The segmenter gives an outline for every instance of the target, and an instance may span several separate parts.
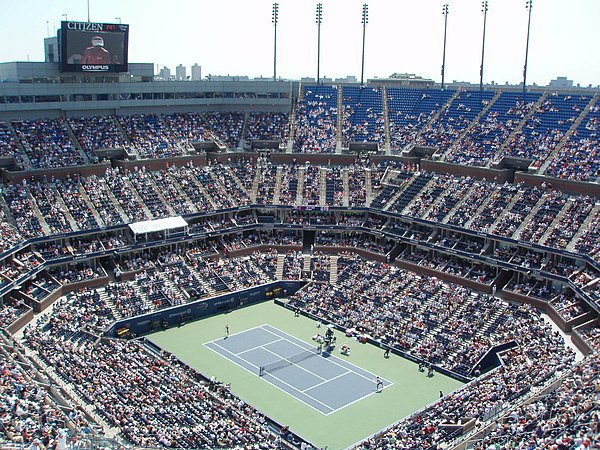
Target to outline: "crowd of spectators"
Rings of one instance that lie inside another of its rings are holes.
[[[88,117],[68,117],[67,121],[80,145],[90,157],[94,157],[94,150],[105,149],[115,149],[124,148],[129,145],[125,138],[121,128],[117,125],[113,116],[90,116]]]
[[[382,92],[382,88],[374,88],[346,86],[342,88],[343,97],[342,100],[343,104],[342,115],[342,137],[347,142],[376,142],[382,149],[385,143],[385,130],[383,110]]]
[[[11,130],[4,121],[0,121],[0,158],[5,157],[14,157],[18,164],[22,166],[28,166],[28,164],[25,164],[25,160],[18,146],[17,141],[14,136]]]
[[[26,312],[29,310],[24,301],[20,300],[21,301],[15,301],[11,304],[5,303],[0,310],[0,328],[5,328],[12,324]]]
[[[2,426],[0,428],[0,445],[4,448],[24,448],[29,449],[34,444],[50,447],[56,443],[59,433],[65,433],[68,418],[48,392],[47,387],[37,382],[30,368],[22,366],[17,353],[9,353],[2,350],[0,354],[0,399],[0,414]],[[73,410],[73,418],[77,410]]]
[[[23,238],[18,230],[13,225],[6,221],[0,220],[0,253],[7,251],[14,247],[24,240]]]
[[[337,103],[338,91],[336,87],[318,85],[320,86],[304,87],[303,97],[299,101],[296,111],[295,145],[294,146],[295,150],[304,153],[333,153],[336,148],[336,135],[338,108]]]
[[[343,327],[358,330],[395,347],[409,351],[423,359],[436,361],[438,365],[472,373],[473,365],[491,344],[514,340],[518,345],[502,357],[504,365],[479,378],[476,382],[458,390],[364,443],[365,448],[428,448],[448,436],[442,424],[457,423],[459,419],[475,419],[483,422],[493,416],[494,411],[526,395],[532,388],[543,386],[553,378],[569,372],[575,356],[561,338],[527,305],[516,306],[497,299],[484,299],[479,296],[471,296],[470,291],[447,286],[438,280],[393,270],[379,263],[363,262],[358,259],[345,256],[338,260],[340,277],[336,286],[313,285],[308,289],[299,292],[292,298],[292,305],[332,321]],[[419,289],[410,288],[414,284],[419,284]],[[511,318],[498,321],[502,316]],[[440,328],[442,335],[435,334]]]
[[[107,277],[106,273],[100,265],[93,267],[86,263],[79,263],[70,267],[52,269],[48,272],[50,276],[54,277],[58,282],[64,285],[69,284],[77,283],[90,280],[101,277]]]
[[[279,142],[280,146],[286,146],[289,133],[289,113],[249,113],[246,127],[247,131],[246,139],[250,141],[255,140],[275,140]]]
[[[173,139],[169,129],[165,126],[159,116],[152,114],[147,115],[141,114],[142,115],[119,116],[118,119],[121,126],[125,131],[132,146],[142,158],[157,158],[178,156],[183,154],[183,148],[180,142]]]
[[[82,293],[57,304],[53,315],[41,318],[36,325],[28,328],[24,334],[24,343],[71,385],[80,398],[94,409],[110,426],[117,427],[125,438],[137,446],[192,448],[242,447],[250,449],[265,449],[276,448],[275,439],[261,414],[231,394],[229,390],[205,380],[197,373],[168,354],[158,355],[147,350],[141,342],[112,340],[96,342],[96,338],[81,330],[95,328],[100,324],[98,318],[111,315],[96,294]]]
[[[468,128],[463,140],[452,148],[446,158],[453,163],[481,166],[488,165],[514,130],[518,128],[524,118],[534,106],[541,94],[537,93],[520,93],[508,91],[504,91],[488,108],[477,121]]]
[[[33,168],[49,168],[80,165],[85,162],[83,156],[71,138],[68,131],[68,125],[64,119],[38,119],[36,120],[14,120],[12,124],[24,150]]]
[[[600,175],[600,155],[598,154],[599,140],[600,107],[596,103],[589,111],[586,117],[577,128],[562,147],[546,169],[545,174],[555,177],[573,179],[583,181],[592,181],[597,180]]]
[[[323,192],[328,206],[343,205],[347,191],[349,205],[361,206],[367,204],[369,175],[371,179],[371,195],[377,195],[372,202],[374,208],[384,208],[391,198],[396,198],[392,210],[399,208],[408,215],[467,228],[474,231],[491,233],[562,249],[587,249],[591,257],[599,251],[594,239],[598,221],[589,219],[591,215],[598,214],[594,200],[590,197],[568,195],[552,189],[533,188],[505,183],[501,185],[481,180],[443,175],[422,177],[417,173],[393,170],[385,188],[374,192],[373,181],[381,178],[386,166],[365,167],[355,164],[347,167],[326,166],[325,186],[321,186],[323,166],[310,164],[301,166],[305,179],[299,180],[299,165],[287,164],[277,167],[262,158],[256,165],[251,161],[239,161],[230,166],[221,162],[199,167],[190,164],[159,171],[108,169],[104,176],[72,177],[62,180],[9,184],[3,187],[2,192],[21,237],[28,238],[162,217],[249,205],[256,191],[256,203],[291,205],[304,204],[321,205]],[[310,220],[310,224],[331,223],[327,219],[328,213],[324,213],[322,222]],[[11,226],[4,225],[5,234]],[[297,199],[302,186],[301,200]],[[258,174],[259,184],[254,185]]]
[[[319,231],[315,237],[315,245],[326,247],[344,247],[368,250],[373,253],[384,255],[388,253],[393,247],[395,243],[377,237],[367,233],[353,232],[347,232]]]

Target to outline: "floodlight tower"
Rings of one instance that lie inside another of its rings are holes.
[[[526,90],[526,81],[527,71],[528,55],[530,32],[531,15],[532,7],[532,0],[526,0],[526,8],[528,11],[528,15],[527,36],[526,45],[525,60],[523,74],[523,92],[527,91]]]
[[[278,15],[279,5],[276,1],[274,4],[273,2],[272,13],[272,22],[274,26],[274,71],[273,80],[276,81],[276,66],[277,44],[277,33]]]
[[[362,20],[361,22],[363,26],[363,30],[362,53],[361,76],[361,86],[365,85],[364,84],[364,70],[365,48],[365,44],[366,26],[368,22],[368,4],[364,3],[362,9]]]
[[[482,1],[482,10],[484,19],[483,24],[483,34],[482,53],[480,71],[480,90],[484,89],[483,88],[483,77],[484,63],[485,43],[486,29],[486,25],[488,6],[488,0]]]
[[[317,3],[316,8],[316,22],[318,30],[318,36],[317,42],[318,40],[317,57],[317,84],[320,84],[320,46],[321,34],[322,12],[322,3]]]
[[[448,14],[449,12],[448,3],[443,5],[443,9],[442,13],[444,17],[444,28],[443,51],[443,59],[441,69],[441,73],[442,79],[441,84],[441,88],[444,89],[445,85],[444,83],[445,71],[446,47],[447,28]]]

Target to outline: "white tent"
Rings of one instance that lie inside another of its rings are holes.
[[[183,229],[183,231],[187,232],[188,223],[180,216],[172,217],[160,219],[143,221],[129,224],[129,227],[134,234],[135,237],[142,234],[146,235],[151,233],[164,231],[166,236],[168,236],[171,230]]]

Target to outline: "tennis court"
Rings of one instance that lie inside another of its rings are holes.
[[[313,373],[329,380],[334,370],[321,367],[322,360],[335,361],[356,373],[366,369],[370,373],[365,381],[363,393],[345,383],[338,385],[332,393],[320,392],[314,380],[312,385],[305,386],[302,380],[308,373],[292,369],[295,374],[288,378],[288,367],[277,369],[266,376],[258,376],[258,367],[276,359],[259,359],[252,350],[274,340],[273,336],[266,334],[266,340],[260,340],[266,329],[279,331],[277,336],[308,350],[314,342],[311,338],[317,333],[325,334],[326,328],[316,328],[315,321],[302,316],[296,318],[293,312],[270,301],[261,303],[154,333],[148,337],[152,342],[208,377],[213,377],[231,386],[231,390],[236,396],[283,425],[289,425],[292,431],[320,448],[328,446],[330,450],[344,449],[404,417],[431,403],[439,400],[439,390],[448,394],[464,384],[436,372],[435,377],[428,377],[411,361],[395,356],[384,358],[382,349],[373,345],[360,343],[336,331],[337,346],[347,345],[351,347],[350,355],[343,355],[336,347],[335,354],[327,358],[312,356],[296,365],[310,370],[315,362],[319,360],[319,369],[313,369]],[[335,410],[328,415],[290,393],[295,390],[312,389],[311,395]],[[375,393],[375,374],[390,382],[380,395]],[[353,402],[348,396],[351,390],[366,396]],[[217,351],[204,344],[211,342],[227,346]],[[288,348],[280,355],[297,354],[298,347]],[[284,390],[276,385],[276,377],[288,384]],[[229,355],[244,352],[235,362]],[[232,335],[223,340],[227,328]],[[335,396],[341,396],[341,403],[335,403]],[[281,342],[287,346],[292,344]]]
[[[208,348],[278,388],[325,415],[331,414],[371,395],[385,395],[378,392],[376,375],[329,353],[319,353],[316,348],[268,324],[264,324],[233,335],[217,339],[203,344]],[[382,390],[393,384],[387,380],[380,378]]]

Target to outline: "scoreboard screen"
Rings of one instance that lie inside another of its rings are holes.
[[[61,72],[127,72],[128,58],[128,41],[129,25],[91,22],[62,21],[59,40],[61,47]]]

